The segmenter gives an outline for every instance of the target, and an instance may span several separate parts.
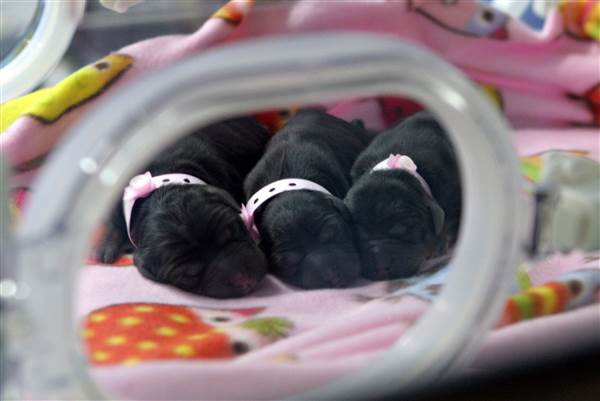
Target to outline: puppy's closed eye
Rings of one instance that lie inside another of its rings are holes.
[[[423,224],[417,221],[409,220],[405,220],[397,223],[388,230],[388,235],[390,239],[399,240],[404,242],[414,244],[426,240],[426,236],[427,230],[423,229]]]
[[[393,226],[388,230],[388,234],[392,237],[397,238],[401,238],[407,235],[408,233],[408,228],[406,224],[404,223],[400,223]]]
[[[338,232],[335,227],[329,226],[324,226],[320,231],[318,235],[318,241],[322,243],[326,243],[330,242],[334,240]]]
[[[303,255],[299,252],[293,251],[289,251],[281,254],[281,258],[285,260],[285,263],[287,263],[291,265],[295,265],[299,264],[302,260],[303,259]]]
[[[224,227],[220,227],[215,233],[214,241],[218,247],[225,246],[228,242],[234,241],[235,237],[235,227],[228,226]]]
[[[369,235],[367,231],[367,230],[360,226],[356,225],[355,228],[355,233],[361,242],[362,241],[366,241],[369,239]]]

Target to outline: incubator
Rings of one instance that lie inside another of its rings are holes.
[[[432,112],[448,132],[459,158],[464,200],[460,235],[442,291],[424,315],[389,348],[367,365],[344,376],[285,397],[292,399],[365,399],[431,383],[445,377],[462,374],[476,356],[486,336],[496,322],[520,265],[559,252],[600,250],[600,174],[597,161],[555,153],[544,154],[539,181],[526,185],[522,177],[521,165],[511,139],[512,127],[486,95],[457,67],[425,48],[397,37],[366,32],[312,32],[308,23],[304,29],[228,42],[199,52],[155,71],[148,71],[112,92],[74,124],[37,173],[27,205],[16,227],[9,227],[9,188],[14,187],[7,160],[2,169],[2,274],[0,284],[2,316],[2,399],[111,399],[90,375],[74,317],[79,269],[91,249],[90,239],[132,176],[163,149],[192,130],[229,117],[316,104],[332,105],[350,99],[390,96],[411,98]],[[72,1],[39,1],[31,19],[31,28],[21,33],[28,43],[2,56],[2,104],[37,87],[63,56],[84,15],[85,1]],[[103,1],[104,5],[126,14],[148,4],[134,1]],[[279,16],[294,14],[292,5],[271,5]],[[370,7],[391,7],[390,2],[377,2]]]

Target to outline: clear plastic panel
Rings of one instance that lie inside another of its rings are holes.
[[[31,1],[13,2],[4,2],[0,5],[1,13],[0,39],[1,53],[0,67],[2,67],[15,57],[27,44],[39,21],[43,8],[38,0],[29,0]]]
[[[0,85],[2,89],[0,102],[6,101],[26,93],[40,83],[62,58],[69,45],[84,11],[85,5],[85,0],[56,1],[42,0],[36,1],[25,0],[2,3],[2,8],[12,9],[12,13],[28,15],[31,11],[31,4],[36,3],[34,16],[30,18],[28,28],[16,39],[18,42],[12,46],[10,51],[2,54],[2,60],[0,64]]]
[[[27,336],[18,339],[25,373],[21,382],[29,398],[99,398],[99,393],[89,378],[73,327],[72,298],[77,270],[89,244],[85,241],[119,195],[130,176],[167,145],[182,137],[188,130],[230,116],[272,108],[334,101],[354,96],[405,95],[428,107],[448,130],[459,155],[465,202],[462,231],[447,285],[427,314],[399,342],[367,369],[302,397],[306,399],[363,399],[436,378],[459,367],[476,348],[499,309],[514,267],[521,259],[525,224],[529,221],[527,209],[521,206],[519,167],[508,134],[507,124],[474,86],[453,67],[425,51],[396,40],[365,34],[306,34],[251,41],[212,50],[129,85],[107,101],[73,130],[63,145],[52,156],[37,182],[37,190],[32,196],[18,236],[20,255],[19,277],[31,287],[31,293],[22,310],[32,328]],[[92,198],[100,207],[88,208]],[[150,135],[158,130],[169,135]]]

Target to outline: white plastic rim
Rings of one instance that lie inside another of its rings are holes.
[[[483,94],[454,67],[426,51],[397,40],[366,34],[324,34],[320,33],[261,39],[214,49],[123,87],[78,125],[59,149],[53,153],[39,177],[18,233],[20,279],[31,287],[31,296],[22,306],[31,326],[30,338],[10,338],[11,343],[22,342],[23,373],[22,381],[27,397],[69,399],[113,397],[102,395],[89,376],[72,313],[77,272],[88,249],[92,231],[108,212],[133,174],[163,148],[193,129],[231,116],[302,104],[328,103],[358,96],[403,95],[418,101],[432,111],[449,132],[459,157],[465,205],[460,239],[446,286],[425,316],[387,352],[367,368],[324,387],[298,397],[302,399],[365,399],[380,396],[454,372],[467,362],[500,311],[515,266],[522,260],[523,226],[528,219],[520,195],[520,175],[507,124]]]
[[[35,88],[58,63],[67,50],[85,9],[85,0],[41,0],[37,7],[42,7],[42,14],[29,42],[10,62],[0,69],[0,104],[9,100],[22,95]]]

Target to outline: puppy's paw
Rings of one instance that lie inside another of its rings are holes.
[[[125,253],[127,247],[127,243],[125,238],[123,238],[122,234],[116,231],[108,231],[106,236],[101,242],[96,250],[95,254],[96,260],[102,263],[113,263],[121,256]]]
[[[109,243],[104,243],[100,245],[96,251],[96,260],[102,263],[113,263],[122,255],[120,247],[115,246],[115,244]]]
[[[443,233],[440,237],[432,256],[434,257],[438,257],[443,256],[448,254],[450,249],[450,239],[448,235],[444,234]]]

